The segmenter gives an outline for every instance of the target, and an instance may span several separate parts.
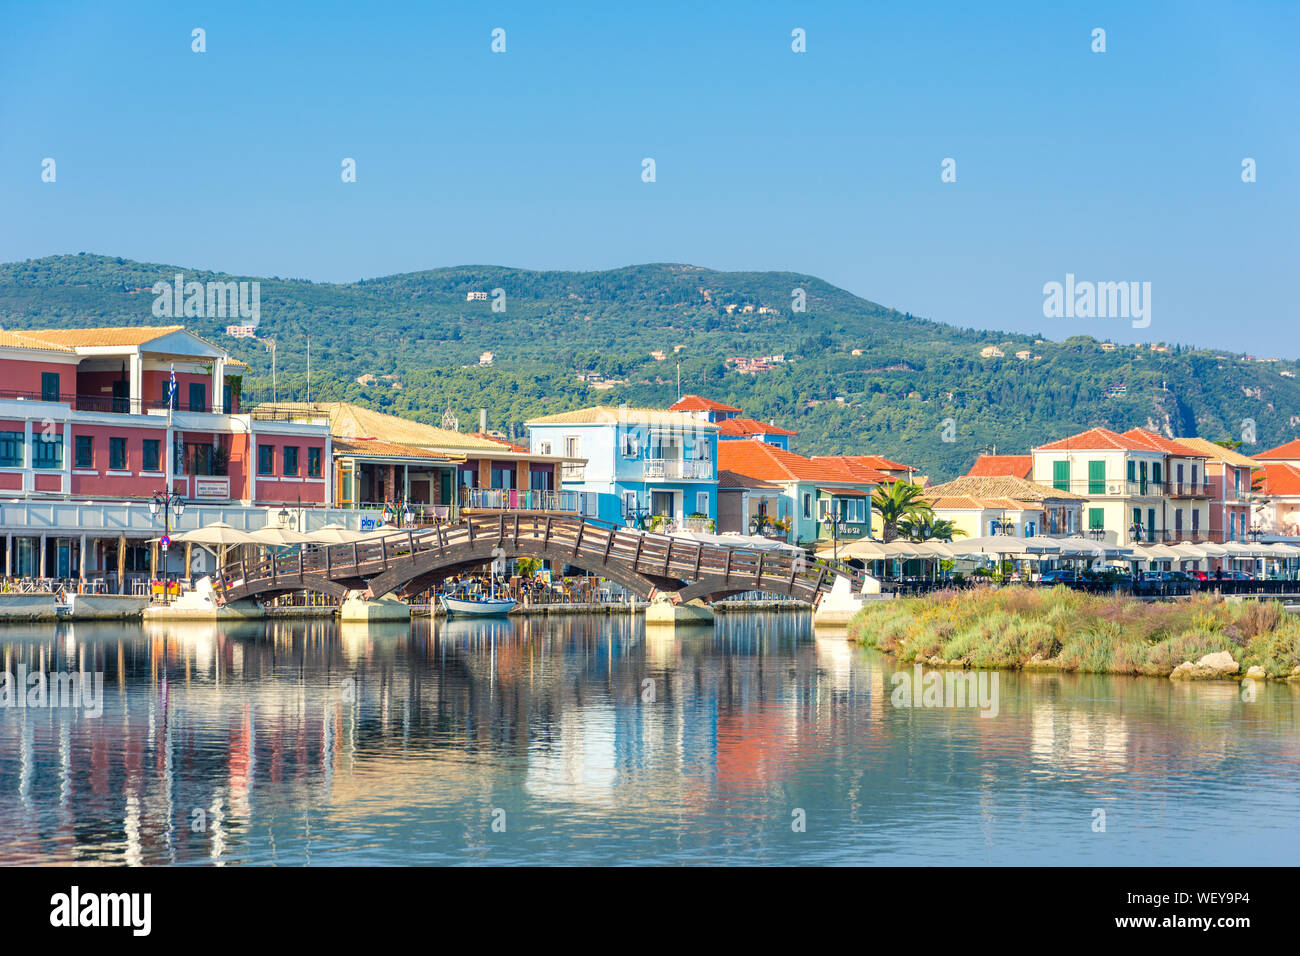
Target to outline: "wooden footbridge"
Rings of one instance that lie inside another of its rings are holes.
[[[332,545],[309,546],[250,562],[244,559],[226,562],[213,582],[217,597],[223,603],[305,590],[340,597],[354,591],[369,599],[391,594],[404,597],[422,593],[449,577],[505,559],[520,557],[548,559],[558,568],[573,566],[614,581],[645,599],[661,592],[676,593],[683,602],[696,598],[711,600],[747,591],[778,593],[814,603],[831,588],[837,577],[848,577],[855,591],[861,589],[864,573],[845,565],[826,562],[789,550],[767,550],[709,543],[621,528],[605,522],[573,516],[504,513],[497,515],[476,515],[456,524],[409,531],[367,541]]]

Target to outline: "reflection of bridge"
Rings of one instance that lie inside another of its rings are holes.
[[[750,590],[777,593],[812,602],[829,590],[837,577],[848,577],[856,590],[862,586],[862,572],[807,557],[800,552],[715,544],[619,528],[610,524],[574,516],[538,514],[475,515],[457,525],[407,531],[375,540],[306,548],[253,562],[242,560],[227,563],[216,580],[217,595],[225,602],[308,589],[342,598],[349,591],[360,591],[372,599],[391,593],[406,596],[421,593],[450,576],[500,560],[518,557],[549,559],[558,567],[571,565],[614,581],[644,598],[658,592],[677,592],[683,601],[695,598],[713,599]]]

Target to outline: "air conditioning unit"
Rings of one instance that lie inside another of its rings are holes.
[[[1108,494],[1117,495],[1121,493],[1121,485],[1117,483],[1113,483],[1108,486]]]

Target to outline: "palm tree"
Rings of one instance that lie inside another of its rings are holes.
[[[966,536],[968,532],[954,526],[950,520],[935,518],[933,513],[904,515],[897,523],[897,531],[915,543],[930,540],[950,541],[954,536]]]
[[[899,532],[899,523],[908,516],[927,517],[933,521],[933,512],[931,506],[922,498],[923,490],[920,486],[901,481],[896,481],[886,486],[877,486],[871,498],[872,509],[881,515],[883,527],[883,540],[886,544],[897,539]]]

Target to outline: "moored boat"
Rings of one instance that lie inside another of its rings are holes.
[[[505,616],[515,607],[517,602],[512,599],[489,597],[454,597],[445,595],[440,597],[444,607],[449,615],[466,616]]]

